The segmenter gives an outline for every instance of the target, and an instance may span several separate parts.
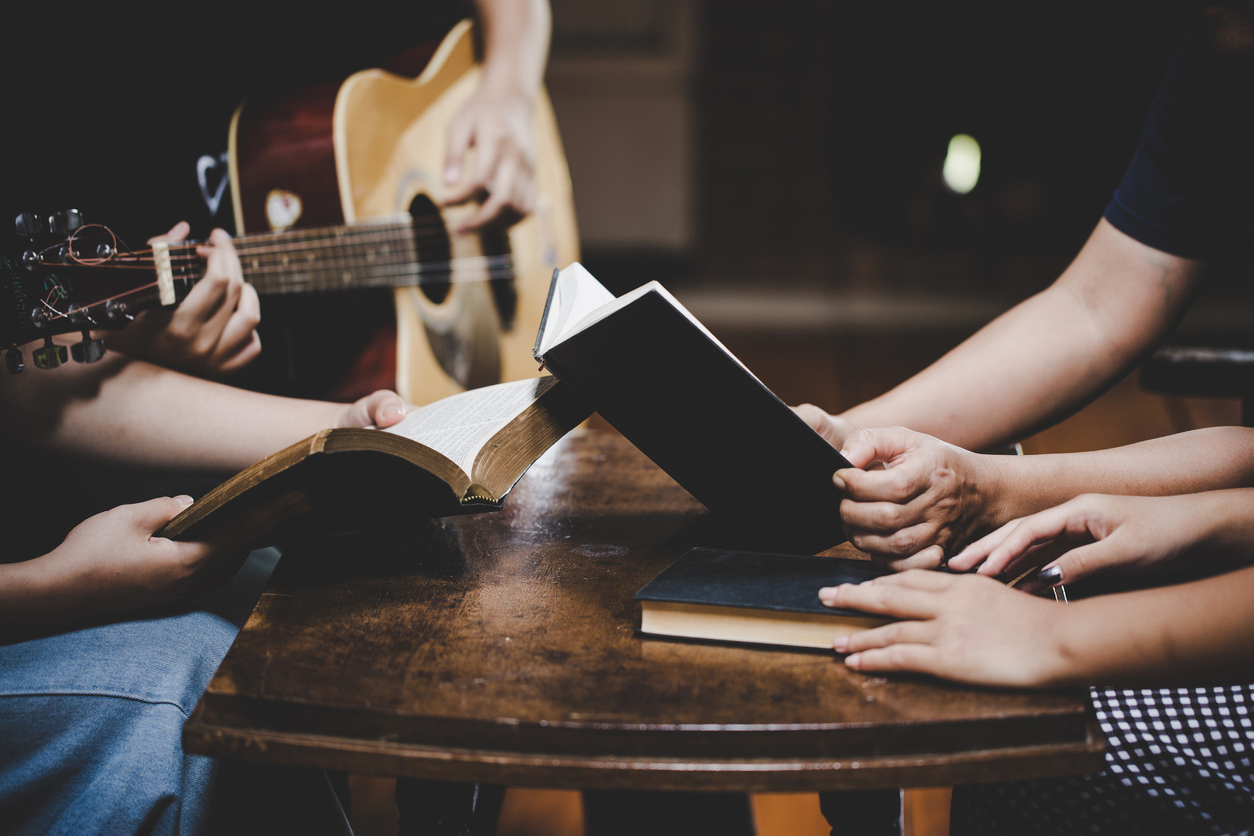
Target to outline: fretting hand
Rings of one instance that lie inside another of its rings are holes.
[[[197,247],[196,252],[206,260],[206,272],[174,310],[153,310],[142,312],[124,330],[106,335],[107,346],[125,354],[203,377],[218,378],[242,368],[260,354],[261,344],[256,328],[260,320],[260,305],[255,289],[244,281],[241,267],[230,236],[219,228],[211,233],[208,243]],[[190,227],[181,221],[165,235],[151,240],[176,244],[185,239]]]

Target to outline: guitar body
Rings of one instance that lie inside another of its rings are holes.
[[[578,241],[569,176],[551,106],[542,93],[535,114],[537,205],[536,212],[506,230],[459,236],[452,230],[475,206],[445,207],[443,173],[448,122],[478,86],[481,72],[475,58],[472,22],[462,21],[444,38],[418,77],[410,79],[377,69],[357,73],[340,83],[322,85],[256,110],[243,105],[232,121],[229,152],[237,233],[357,224],[373,217],[413,214],[414,243],[427,275],[394,290],[396,321],[396,389],[410,402],[426,403],[469,388],[538,374],[531,352],[553,269],[578,259]],[[473,149],[464,169],[473,167]]]

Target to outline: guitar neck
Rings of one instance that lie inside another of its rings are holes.
[[[414,237],[414,221],[408,214],[353,225],[246,235],[233,239],[246,279],[262,294],[300,293],[355,288],[409,286],[436,279],[435,273],[446,274],[437,280],[447,281],[448,263],[421,265]]]

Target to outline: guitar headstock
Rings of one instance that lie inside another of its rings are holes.
[[[24,369],[21,345],[43,339],[43,345],[31,350],[32,362],[37,368],[50,369],[63,365],[70,359],[83,363],[93,363],[104,357],[104,341],[91,335],[91,331],[123,328],[141,310],[177,303],[195,281],[198,264],[194,253],[188,254],[190,245],[173,254],[167,245],[137,252],[129,251],[107,227],[85,223],[77,210],[65,210],[44,216],[26,212],[16,216],[16,233],[27,240],[28,247],[18,261],[0,259],[0,349],[4,349],[7,369],[13,375]],[[54,335],[80,332],[83,340],[67,348],[51,341]]]

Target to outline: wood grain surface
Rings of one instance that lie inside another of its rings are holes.
[[[568,437],[532,466],[500,512],[440,520],[401,520],[382,529],[331,536],[315,533],[289,548],[256,609],[212,682],[184,733],[188,751],[371,773],[539,786],[782,791],[932,785],[1077,773],[1101,768],[1104,742],[1083,692],[1025,693],[965,688],[919,678],[866,676],[846,669],[832,653],[641,639],[635,591],[692,545],[770,545],[737,543],[702,507],[620,436],[589,430]]]

